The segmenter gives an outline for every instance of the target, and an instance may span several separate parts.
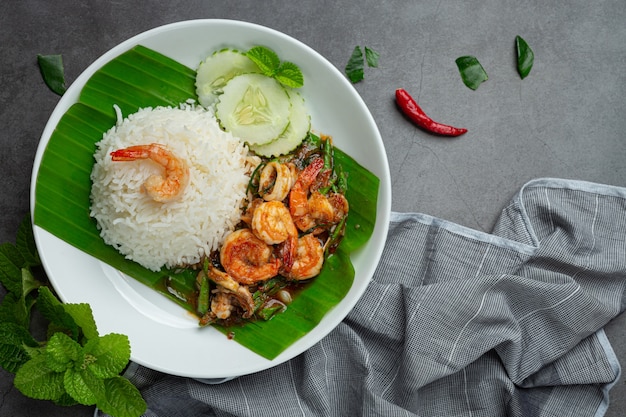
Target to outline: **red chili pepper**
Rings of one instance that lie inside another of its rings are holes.
[[[420,127],[430,132],[445,136],[459,136],[467,132],[467,129],[463,128],[459,128],[439,123],[434,121],[421,109],[417,103],[409,94],[405,89],[396,89],[396,100],[398,105],[405,115],[407,116]]]

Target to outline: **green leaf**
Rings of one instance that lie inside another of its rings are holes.
[[[523,79],[528,76],[533,66],[534,62],[534,53],[525,40],[519,36],[516,36],[517,67],[519,75]]]
[[[95,405],[106,414],[118,417],[139,417],[145,413],[147,406],[138,389],[129,381],[121,376],[118,376],[104,380],[105,392],[105,396]]]
[[[116,118],[112,107],[115,102],[124,108],[124,114],[136,112],[140,107],[176,105],[195,95],[195,71],[142,46],[138,46],[115,58],[94,74],[84,87],[79,100],[64,114],[52,135],[43,155],[36,186],[34,223],[63,240],[154,289],[191,312],[196,310],[192,302],[186,303],[168,291],[163,282],[171,276],[172,286],[181,291],[195,291],[195,274],[174,274],[166,270],[158,272],[150,271],[127,259],[112,247],[103,243],[95,223],[89,216],[90,175],[93,164],[94,144],[101,139],[103,133],[115,124]],[[323,316],[341,301],[351,287],[354,277],[354,271],[348,254],[365,243],[373,232],[379,188],[379,179],[340,150],[335,148],[335,161],[348,176],[348,198],[351,208],[346,228],[346,234],[337,253],[327,265],[322,275],[311,282],[282,315],[278,315],[268,322],[252,323],[235,329],[235,341],[268,359],[274,358],[317,325]],[[233,329],[217,328],[225,334]]]
[[[48,287],[43,286],[39,288],[37,302],[38,309],[44,318],[48,320],[59,329],[68,331],[74,340],[78,340],[79,328],[71,315],[66,312],[62,304],[51,291]]]
[[[25,262],[22,266],[32,267],[41,265],[41,261],[39,257],[34,238],[30,214],[27,214],[23,219],[19,227],[16,239],[16,246],[23,258]]]
[[[54,403],[59,406],[63,406],[66,407],[81,404],[78,402],[68,394],[64,393],[60,398],[54,400]]]
[[[76,304],[74,303],[63,304],[64,310],[72,317],[74,321],[80,328],[87,339],[94,339],[99,337],[99,335],[90,305],[85,303]]]
[[[6,322],[0,322],[0,366],[8,372],[15,373],[29,358],[26,348],[37,346],[37,343],[31,335],[28,329],[14,323]]]
[[[30,269],[26,268],[21,268],[22,282],[22,296],[24,299],[33,291],[37,289],[43,285],[40,281],[36,280],[32,273]]]
[[[88,364],[89,369],[98,377],[104,379],[112,377],[121,373],[127,365],[130,359],[131,350],[129,341],[127,336],[119,334],[108,334],[99,338],[90,340],[85,346],[85,353],[93,356],[94,360]]]
[[[461,77],[465,85],[472,90],[476,90],[484,81],[488,80],[488,76],[484,69],[476,57],[470,56],[463,56],[456,59],[455,61],[459,70]]]
[[[53,92],[59,95],[63,95],[66,91],[64,73],[64,68],[61,55],[37,55],[37,59],[41,73],[46,84]]]
[[[12,243],[4,243],[0,245],[0,282],[5,287],[8,292],[12,292],[21,296],[22,292],[22,276],[21,269],[24,264],[24,260],[18,249]]]
[[[296,64],[286,61],[280,65],[280,66],[276,72],[275,79],[285,86],[292,88],[301,88],[304,84],[304,78],[302,73],[300,69]]]
[[[364,58],[363,53],[360,47],[356,46],[353,51],[347,64],[346,63],[345,72],[347,76],[352,83],[356,83],[364,79]]]
[[[366,61],[369,67],[374,67],[374,68],[378,67],[379,57],[379,53],[376,51],[366,46],[363,48],[365,49],[365,53]]]
[[[253,62],[257,65],[264,75],[272,77],[274,76],[279,68],[280,64],[280,59],[276,53],[269,48],[262,46],[257,46],[250,49],[246,54]]]
[[[46,355],[37,355],[23,364],[16,373],[14,380],[14,386],[24,395],[31,398],[45,400],[56,400],[62,397],[65,392],[64,383],[64,374],[54,371],[46,365]]]
[[[84,405],[94,405],[100,400],[105,397],[105,392],[104,381],[96,376],[88,367],[80,367],[75,369],[73,368],[68,369],[64,374],[63,382],[66,392],[76,401]]]
[[[55,333],[48,341],[45,351],[46,363],[49,368],[57,372],[63,372],[74,365],[77,362],[82,362],[83,354],[83,347],[64,333]]]
[[[25,328],[28,328],[30,321],[30,314],[29,314],[31,303],[27,306],[23,297],[19,294],[9,292],[5,295],[0,306],[0,322],[8,322],[19,325]],[[29,296],[29,301],[31,300]]]

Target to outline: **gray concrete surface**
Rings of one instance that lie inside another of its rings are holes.
[[[502,208],[526,181],[540,177],[560,177],[626,186],[626,23],[626,4],[623,0],[550,2],[495,0],[462,0],[440,1],[414,0],[230,1],[174,0],[159,2],[5,0],[0,18],[0,189],[0,242],[13,241],[19,222],[28,211],[31,167],[40,134],[58,99],[44,86],[36,64],[36,54],[63,54],[68,85],[94,60],[116,44],[140,32],[166,23],[197,18],[230,18],[258,23],[284,32],[308,44],[342,70],[355,45],[368,45],[381,53],[379,69],[366,69],[365,80],[355,86],[375,117],[386,145],[391,168],[394,211],[420,211],[480,230],[489,231]],[[393,93],[398,86],[408,89],[432,117],[469,128],[468,135],[452,140],[430,136],[406,122],[394,106]],[[12,375],[0,371],[0,416],[90,416],[94,411],[88,407],[59,408],[49,403],[26,399],[12,387]],[[461,55],[476,55],[491,78],[474,92],[462,85],[454,60]],[[515,69],[514,41],[516,34],[525,38],[535,52],[535,65],[529,77],[521,81]],[[623,314],[605,328],[620,360],[626,359],[626,318]],[[607,417],[623,416],[626,409],[626,387],[623,375],[612,391]]]

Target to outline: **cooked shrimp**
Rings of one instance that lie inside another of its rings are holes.
[[[309,172],[306,171],[314,164],[309,165],[302,173],[296,182],[291,191],[289,203],[294,222],[299,229],[306,232],[311,231],[319,232],[321,229],[316,229],[318,225],[325,226],[329,226],[338,223],[348,212],[348,200],[341,194],[332,193],[328,197],[317,191],[309,192],[309,188],[315,179],[322,167],[321,160],[316,160],[314,168]]]
[[[259,204],[254,210],[251,223],[252,230],[256,236],[268,244],[279,244],[291,237],[297,236],[297,230],[289,211],[285,205],[279,201],[269,201]]]
[[[252,216],[251,227],[255,235],[269,245],[278,245],[283,263],[283,268],[288,271],[290,269],[296,254],[298,232],[290,213],[286,206],[281,201],[268,201],[257,205]]]
[[[220,261],[227,274],[240,284],[251,284],[260,281],[264,281],[277,275],[280,265],[280,260],[274,257],[272,252],[272,248],[260,239],[256,237],[252,231],[246,228],[235,231],[226,237],[220,251]]]
[[[337,223],[341,221],[349,212],[349,204],[347,199],[344,194],[337,193],[333,193],[328,196],[328,200],[333,209],[333,217],[332,222]]]
[[[261,172],[259,182],[259,193],[265,201],[281,201],[286,198],[295,181],[292,171],[296,167],[292,164],[282,164],[275,161],[271,161],[265,166]]]
[[[289,195],[289,202],[291,214],[295,220],[300,217],[305,216],[308,212],[308,196],[311,185],[322,168],[324,163],[322,159],[318,158],[313,160],[298,176],[298,178],[293,186]]]
[[[288,278],[296,280],[303,280],[311,278],[318,275],[320,272],[324,262],[324,252],[322,244],[316,236],[310,233],[298,239],[296,256],[290,271],[284,273]]]
[[[189,169],[186,163],[171,152],[166,146],[156,143],[145,145],[141,145],[133,146],[111,152],[112,161],[132,161],[144,159],[151,160],[164,168],[164,175],[155,174],[147,178],[143,185],[145,191],[154,201],[161,202],[167,202],[176,199],[182,192],[186,186],[189,180]]]

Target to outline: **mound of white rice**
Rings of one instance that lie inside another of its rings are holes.
[[[95,218],[105,243],[111,245],[128,258],[151,270],[158,271],[164,266],[169,268],[183,264],[195,264],[205,255],[218,248],[223,239],[239,221],[241,204],[245,197],[250,173],[258,161],[247,156],[249,150],[238,139],[220,129],[213,115],[201,108],[186,104],[178,108],[162,107],[142,109],[122,120],[118,108],[118,124],[103,135],[95,153],[95,164],[92,171],[91,210],[90,215]],[[141,160],[129,162],[112,162],[110,155],[112,151],[130,146],[159,143],[167,146],[176,156],[187,161],[189,168],[189,183],[180,197],[173,201],[162,203],[155,202],[143,191],[142,184],[152,174],[163,174],[163,168],[150,160]]]

